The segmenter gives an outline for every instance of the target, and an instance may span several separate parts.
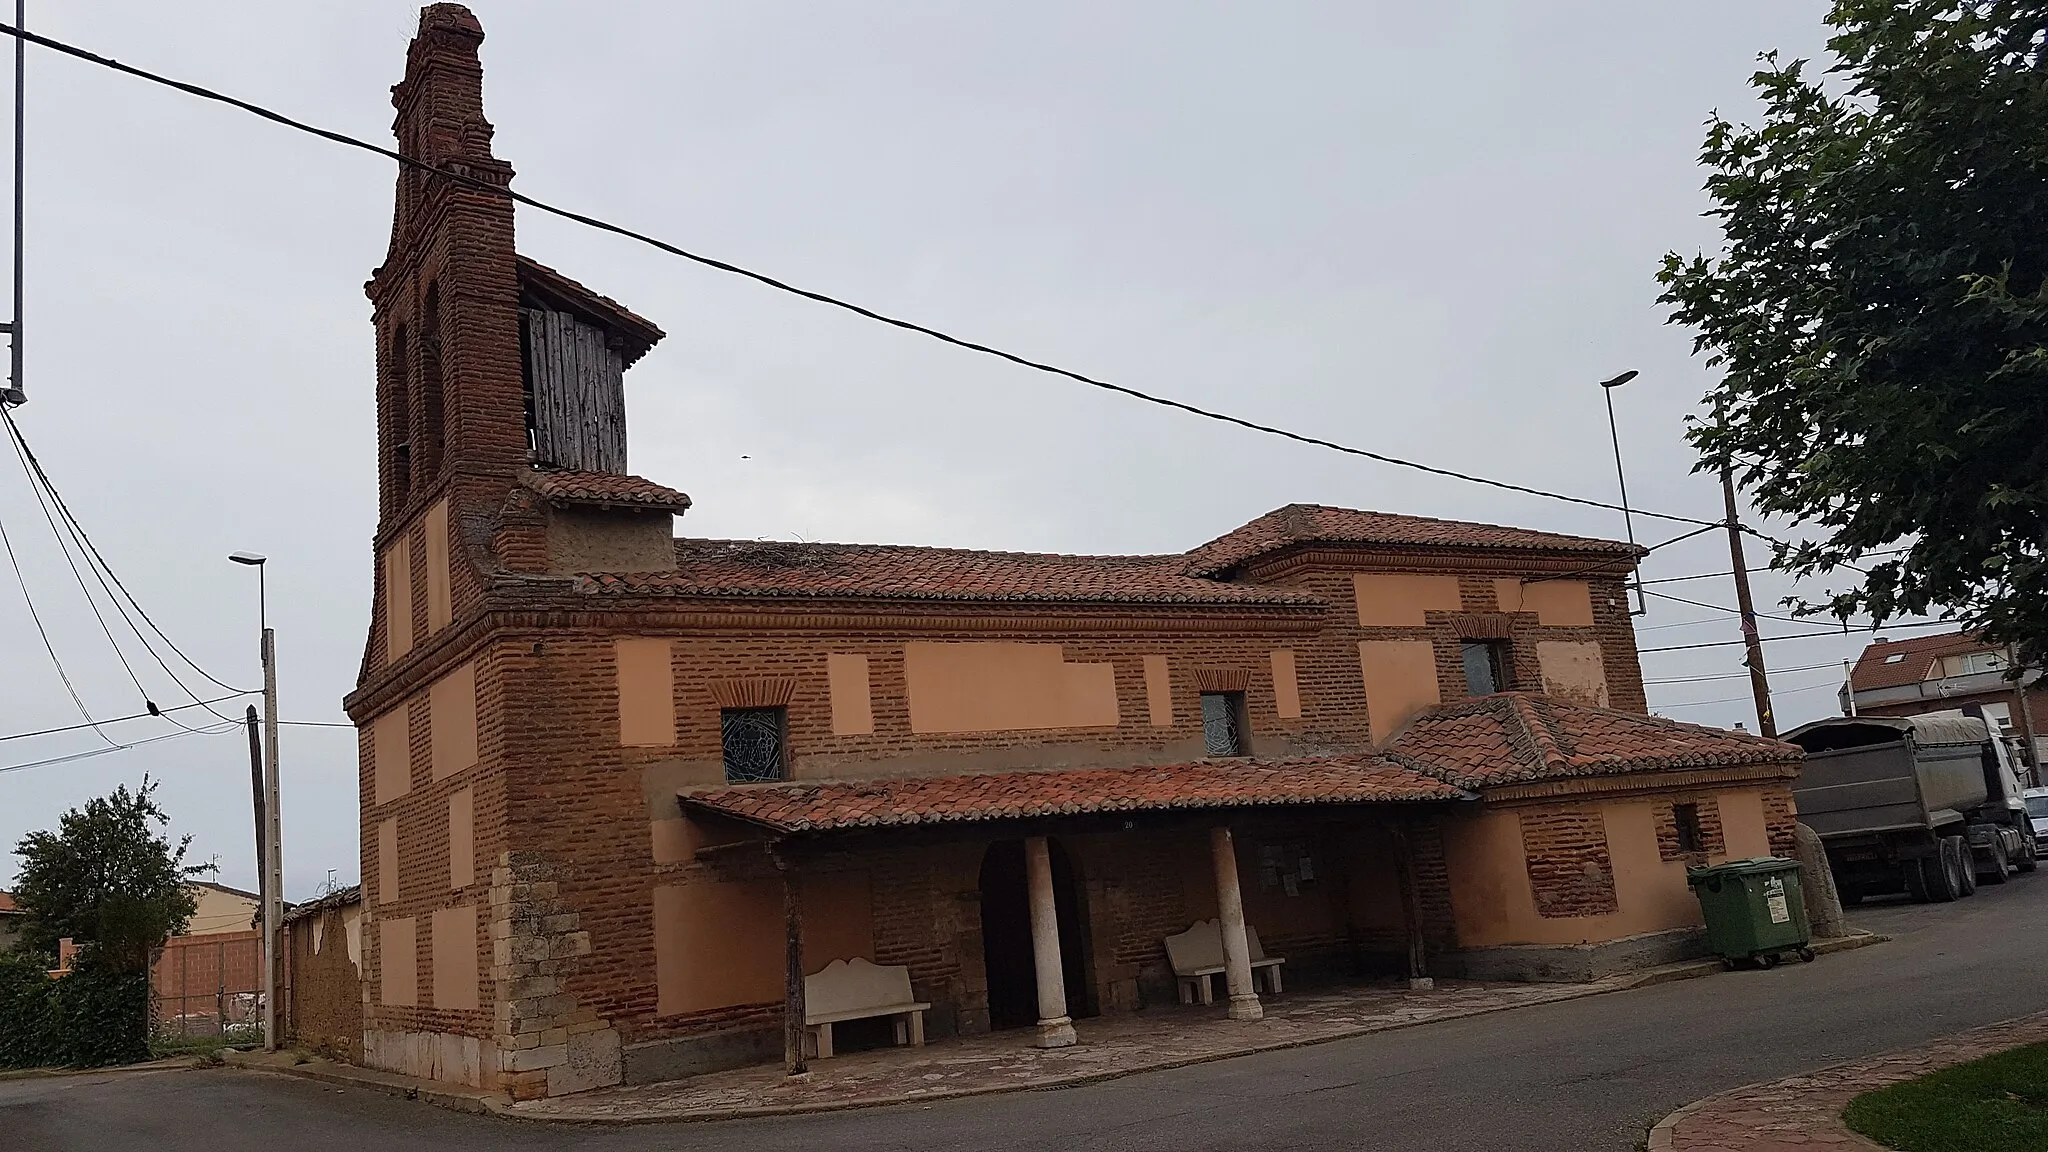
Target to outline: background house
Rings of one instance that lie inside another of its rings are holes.
[[[257,894],[210,882],[190,882],[186,887],[194,898],[197,908],[184,933],[187,937],[232,932],[247,932],[253,929],[260,914],[260,899]]]
[[[16,945],[21,929],[21,922],[25,914],[20,910],[11,894],[0,890],[0,953],[8,952]]]
[[[1897,640],[1880,638],[1866,648],[1852,670],[1849,684],[1842,694],[1843,713],[1853,712],[1866,715],[1904,716],[1951,710],[1981,716],[2008,739],[2016,755],[2036,773],[2048,742],[2036,733],[2037,718],[2048,717],[2048,692],[2043,692],[2041,669],[2027,668],[2018,684],[2007,676],[2009,653],[2004,645],[1990,644],[1967,632],[1955,632]]]

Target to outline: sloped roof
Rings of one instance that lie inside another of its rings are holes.
[[[919,600],[1275,605],[1320,608],[1325,601],[1303,592],[1261,585],[1228,583],[1186,576],[1179,556],[1076,556],[884,545],[677,539],[677,568],[674,572],[590,575],[585,586],[599,592],[761,597],[848,597]]]
[[[2002,646],[1985,643],[1971,632],[1954,632],[1875,642],[1865,647],[1851,673],[1851,687],[1858,691],[1916,684],[1933,677],[1936,663],[1941,657],[1983,651],[1999,651]]]
[[[531,469],[522,474],[521,482],[552,503],[620,506],[670,511],[680,514],[692,505],[688,495],[637,476],[598,472],[543,470]]]
[[[1348,509],[1310,504],[1291,504],[1268,513],[1188,553],[1186,570],[1190,575],[1213,576],[1224,574],[1254,559],[1296,545],[1311,543],[1557,551],[1605,555],[1631,559],[1644,555],[1642,547],[1615,541],[1493,525]]]
[[[805,784],[753,785],[680,795],[684,808],[731,817],[784,834],[835,831],[867,827],[927,825],[1097,813],[1456,800],[1469,795],[1436,779],[1364,755],[1262,761],[1220,760],[1175,765],[973,774]]]
[[[1382,751],[1397,763],[1466,789],[1564,778],[1621,775],[1637,772],[1798,762],[1802,752],[1789,743],[1753,735],[1523,693],[1499,693],[1441,706],[1422,713],[1397,734]]]
[[[283,915],[282,922],[287,925],[328,910],[360,904],[362,899],[361,885],[357,884],[334,890],[314,900],[293,907]]]
[[[517,257],[517,274],[522,294],[533,297],[552,310],[568,312],[616,334],[621,339],[624,366],[630,367],[666,335],[650,321],[638,315],[618,302],[594,291],[554,269],[522,255]]]

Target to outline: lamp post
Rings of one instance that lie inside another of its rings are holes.
[[[259,619],[264,690],[263,786],[259,805],[263,827],[259,829],[264,856],[259,863],[263,929],[264,993],[263,1026],[265,1051],[278,1049],[276,998],[280,973],[277,937],[281,919],[281,828],[279,802],[278,709],[273,630],[267,624],[266,556],[237,551],[228,557],[234,563],[256,567],[259,578]]]
[[[1633,545],[1635,541],[1622,461],[1612,397],[1614,390],[1637,377],[1638,370],[1627,370],[1611,378],[1600,382],[1606,402],[1617,473],[1617,477],[1628,543]],[[1646,615],[1646,606],[1639,574],[1634,581],[1636,604],[1632,615]]]

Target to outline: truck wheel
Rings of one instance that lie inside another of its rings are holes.
[[[2003,884],[2007,882],[2010,865],[2009,859],[2001,837],[1994,837],[1992,844],[1993,869],[1979,878],[1982,883],[1995,884]]]
[[[1958,882],[1958,897],[1968,897],[1975,893],[1977,885],[1973,851],[1964,836],[1957,835],[1949,838],[1954,842],[1954,859],[1957,870]]]
[[[2030,829],[2022,835],[2020,856],[2016,862],[2016,868],[2021,873],[2032,873],[2036,871],[2038,864],[2038,855],[2032,834]]]
[[[1935,902],[1951,902],[1961,897],[1959,868],[1950,838],[1942,837],[1937,840],[1937,854],[1921,859],[1920,863],[1929,900]]]
[[[1935,892],[1937,885],[1930,882],[1936,876],[1936,871],[1932,866],[1936,859],[1931,857],[1905,861],[1900,865],[1905,887],[1910,899],[1916,903],[1926,903],[1936,899]]]

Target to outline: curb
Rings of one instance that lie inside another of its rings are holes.
[[[299,1061],[296,1054],[243,1053],[230,1050],[222,1053],[226,1065],[243,1070],[309,1079],[339,1086],[363,1088],[424,1102],[455,1111],[478,1115],[490,1113],[493,1100],[503,1100],[500,1094],[358,1067],[318,1058]]]

